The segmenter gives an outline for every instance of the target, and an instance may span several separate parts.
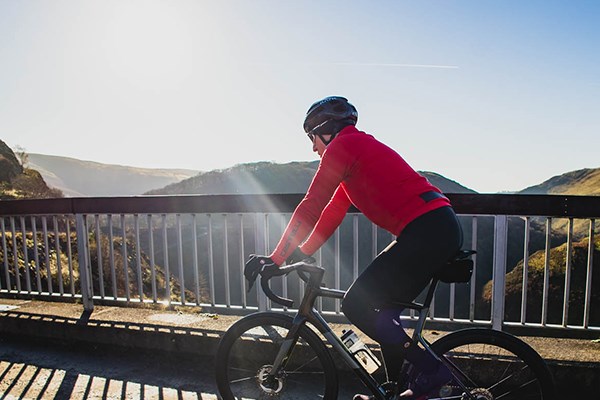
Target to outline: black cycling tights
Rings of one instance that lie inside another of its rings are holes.
[[[390,379],[395,380],[401,369],[400,356],[404,356],[418,368],[427,371],[435,366],[433,359],[417,348],[405,348],[411,340],[404,330],[399,316],[403,309],[398,306],[391,306],[389,302],[411,302],[420,294],[430,281],[432,277],[462,246],[462,230],[452,207],[443,207],[423,215],[408,224],[394,243],[376,257],[349,289],[342,303],[343,312],[352,323],[371,338],[381,345]]]

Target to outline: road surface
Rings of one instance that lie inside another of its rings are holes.
[[[0,399],[6,400],[25,399],[73,399],[77,400],[90,399],[133,400],[207,400],[217,399],[217,392],[214,380],[213,359],[208,358],[202,359],[161,353],[143,352],[120,348],[96,347],[73,347],[2,337],[0,341]],[[341,381],[339,399],[351,399],[360,384],[353,378],[350,382]]]

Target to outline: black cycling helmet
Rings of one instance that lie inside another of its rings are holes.
[[[305,131],[309,136],[318,135],[323,139],[322,135],[330,134],[334,136],[325,144],[328,144],[338,132],[346,126],[357,124],[358,113],[356,109],[346,98],[338,96],[329,96],[311,105],[307,112],[303,126]]]

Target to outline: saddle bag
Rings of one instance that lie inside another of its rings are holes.
[[[446,263],[437,274],[437,279],[446,283],[465,283],[470,281],[472,275],[474,263],[469,257],[475,253],[475,251],[469,250],[461,250],[458,255]]]

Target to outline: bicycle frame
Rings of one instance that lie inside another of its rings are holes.
[[[309,321],[324,336],[327,341],[342,358],[378,400],[387,400],[386,393],[382,386],[363,368],[320,314],[314,307],[315,301],[319,297],[342,299],[346,292],[341,290],[326,288],[321,286],[324,270],[320,267],[310,266],[314,268],[309,271],[310,279],[303,276],[303,271],[297,271],[302,279],[307,282],[306,289],[297,313],[293,319],[292,325],[278,352],[269,375],[275,378],[285,366],[298,337],[298,332],[301,326]],[[420,343],[429,352],[454,371],[458,370],[444,357],[440,357],[431,349],[429,344],[422,335],[431,302],[438,283],[438,279],[433,279],[430,284],[423,304],[412,303],[393,303],[399,307],[416,310],[420,315],[414,331],[412,340],[413,344]],[[264,290],[268,297],[281,304],[291,305],[291,300],[278,297],[271,292],[268,286],[268,278],[264,277],[261,283]],[[468,398],[475,399],[459,379],[458,384],[464,391]]]
[[[345,291],[320,287],[316,287],[309,282],[305,290],[305,294],[293,320],[292,326],[283,342],[274,362],[273,367],[269,375],[276,376],[285,365],[297,340],[297,333],[300,327],[307,322],[309,322],[322,333],[326,340],[351,368],[365,385],[370,389],[377,400],[386,400],[385,393],[376,380],[364,370],[340,339],[333,331],[329,325],[314,307],[314,303],[318,297],[341,299],[345,296]]]

